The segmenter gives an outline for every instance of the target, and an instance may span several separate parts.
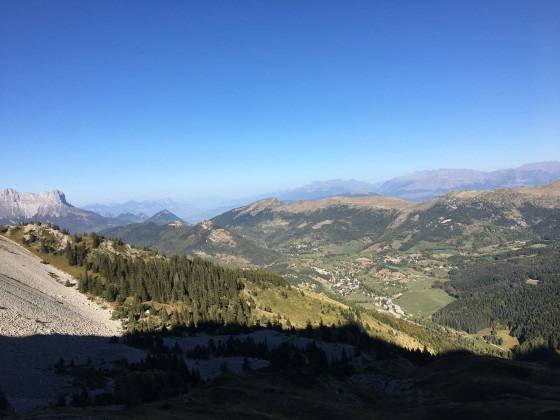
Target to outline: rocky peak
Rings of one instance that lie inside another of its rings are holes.
[[[72,206],[67,203],[64,193],[58,190],[47,191],[36,193],[19,192],[10,188],[0,191],[0,218],[31,218],[37,216],[41,217],[47,215],[62,216]]]

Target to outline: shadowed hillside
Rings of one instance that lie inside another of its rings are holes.
[[[560,413],[560,385],[557,379],[560,367],[558,355],[535,362],[520,362],[462,353],[452,353],[436,357],[420,352],[410,352],[381,341],[362,336],[354,328],[335,328],[296,331],[289,334],[266,330],[217,330],[210,334],[194,330],[184,335],[165,335],[136,341],[141,348],[134,348],[99,337],[73,337],[53,335],[18,338],[0,337],[0,345],[10,354],[18,354],[9,366],[2,361],[2,384],[9,403],[20,409],[38,403],[42,405],[51,397],[53,408],[22,412],[24,418],[66,417],[141,418],[168,417],[208,418],[326,418],[330,419],[390,417],[397,418],[440,418],[452,416],[463,420],[477,415],[486,418],[553,418]],[[40,349],[40,359],[29,353],[31,349]]]

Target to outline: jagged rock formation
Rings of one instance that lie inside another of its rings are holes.
[[[0,219],[31,219],[35,217],[40,217],[51,216],[58,217],[67,215],[73,207],[68,204],[63,193],[57,190],[53,190],[49,192],[31,193],[23,192],[21,193],[11,188],[7,188],[0,192]]]
[[[103,217],[95,213],[77,208],[69,204],[61,191],[55,190],[37,193],[19,192],[10,188],[0,191],[0,224],[13,225],[28,221],[50,223],[67,229],[72,232],[79,232],[101,230],[109,227],[124,224],[116,220]]]

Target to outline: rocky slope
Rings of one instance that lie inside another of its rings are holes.
[[[120,322],[110,320],[111,315],[109,310],[104,310],[76,290],[76,280],[67,274],[49,265],[44,264],[31,253],[7,238],[0,237],[0,307],[0,334],[4,336],[26,336],[34,334],[58,334],[110,336],[120,334]]]
[[[49,265],[42,264],[39,258],[11,240],[0,236],[0,346],[2,353],[0,360],[0,384],[12,406],[19,411],[50,404],[60,394],[69,394],[73,391],[70,377],[55,374],[54,366],[61,357],[83,364],[88,356],[98,365],[102,360],[111,361],[125,356],[133,360],[143,354],[127,346],[110,344],[107,337],[121,334],[121,322],[111,320],[111,311],[103,308],[78,292],[75,285],[76,280],[67,274]],[[75,286],[65,286],[66,281]]]

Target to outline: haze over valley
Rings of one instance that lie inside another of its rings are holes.
[[[116,217],[126,212],[138,217],[137,221],[142,221],[143,215],[152,215],[164,209],[168,210],[193,223],[216,216],[235,207],[239,207],[264,198],[274,197],[286,202],[293,202],[301,200],[316,200],[339,196],[356,197],[360,196],[377,195],[399,198],[410,201],[423,201],[437,197],[453,190],[484,190],[503,187],[535,186],[550,183],[560,178],[560,162],[539,162],[541,163],[526,164],[514,169],[499,169],[488,172],[464,169],[450,169],[428,170],[407,174],[388,180],[375,183],[353,180],[316,181],[310,184],[286,190],[257,195],[228,202],[216,198],[210,201],[187,203],[179,203],[169,198],[150,201],[129,201],[121,203],[87,204],[83,208],[97,213],[103,216]]]

